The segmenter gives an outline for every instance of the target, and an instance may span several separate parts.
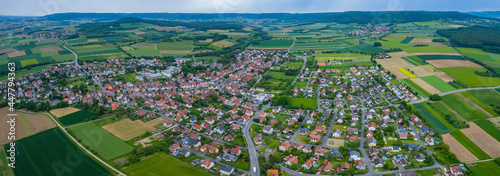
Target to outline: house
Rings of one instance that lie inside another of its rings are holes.
[[[288,142],[284,142],[279,146],[279,150],[282,151],[287,151],[292,145]]]
[[[310,141],[313,142],[317,142],[321,140],[321,135],[318,135],[316,131],[312,131],[309,136]]]
[[[415,160],[420,161],[418,162],[423,162],[425,159],[425,155],[421,153],[417,153],[415,156]]]
[[[383,160],[384,159],[382,159],[379,157],[378,157],[374,159],[373,162],[374,163],[373,166],[376,167],[383,167],[384,163],[385,164]]]
[[[349,163],[341,163],[340,169],[341,171],[345,171],[349,169],[350,167]]]
[[[268,134],[272,134],[273,132],[273,128],[271,126],[267,125],[262,128],[262,129],[264,133]]]
[[[206,169],[211,169],[214,165],[214,163],[209,160],[205,159],[202,161],[201,167],[205,168]]]
[[[312,156],[310,159],[309,159],[305,162],[304,163],[301,167],[305,169],[309,169],[314,166],[316,165],[316,163],[314,159],[313,158]]]
[[[371,137],[369,138],[367,138],[367,143],[369,147],[375,147],[377,144],[377,142],[375,138]]]
[[[187,144],[191,146],[196,148],[200,146],[201,144],[201,142],[195,139],[190,138],[187,140]]]
[[[350,152],[350,159],[355,160],[360,160],[360,153],[358,151],[352,150]]]
[[[227,175],[231,175],[234,171],[234,167],[227,165],[223,165],[220,169],[221,174]]]
[[[338,129],[334,129],[333,131],[332,129],[332,137],[339,138],[341,137],[342,133],[342,131]]]
[[[185,157],[191,156],[189,155],[191,154],[190,151],[184,148],[180,148],[182,149],[179,149],[178,154],[180,154],[184,156]]]
[[[355,168],[358,170],[362,170],[366,169],[365,166],[364,162],[360,160],[357,160],[353,163],[355,163]]]
[[[320,147],[316,147],[315,150],[315,155],[322,156],[324,156],[327,151],[325,148]]]
[[[428,134],[425,138],[425,141],[430,145],[434,145],[434,139],[430,136]]]
[[[290,155],[284,158],[284,160],[285,164],[290,166],[291,165],[296,164],[298,163],[298,159],[297,156]]]
[[[377,130],[376,129],[377,124],[375,122],[372,122],[368,123],[367,127],[368,125],[368,130],[373,131]]]
[[[333,166],[333,164],[331,164],[328,160],[324,160],[324,161],[321,168],[323,172],[324,171],[328,172],[332,170]]]
[[[267,175],[269,175],[278,176],[279,174],[279,170],[275,169],[268,169],[267,171]]]
[[[231,148],[230,152],[232,153],[230,154],[233,154],[237,156],[239,156],[241,154],[241,150],[240,146],[235,146],[237,147]]]
[[[256,134],[253,139],[256,144],[258,145],[262,144],[263,135],[261,134]]]
[[[232,162],[236,161],[237,157],[237,156],[227,153],[223,153],[221,157],[221,159],[226,160],[224,161]]]
[[[195,133],[193,133],[193,135],[192,133],[190,137],[197,140],[201,140],[201,139],[200,135],[199,135]]]
[[[398,146],[391,146],[391,151],[394,152],[398,152],[402,149]]]
[[[442,168],[444,173],[448,176],[449,175],[463,175],[463,173],[460,166],[458,165],[454,166],[444,167]]]

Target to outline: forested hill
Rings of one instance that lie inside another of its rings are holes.
[[[406,22],[429,21],[443,19],[465,20],[483,18],[469,14],[451,11],[440,12],[424,11],[379,11],[373,12],[350,11],[346,12],[316,13],[220,13],[222,14],[216,13],[63,13],[53,14],[41,17],[48,20],[65,20],[86,19],[94,21],[109,21],[129,17],[148,19],[173,20],[175,21],[180,20],[194,21],[205,20],[232,20],[240,18],[253,19],[272,19],[294,21],[309,21],[328,22],[351,23],[370,23],[379,22],[383,23],[394,22]]]
[[[475,26],[470,27],[461,28],[453,29],[448,29],[436,30],[437,34],[446,37],[450,39],[450,43],[455,46],[467,47],[480,48],[484,50],[489,52],[500,53],[500,28],[487,27]]]
[[[494,18],[500,19],[500,11],[485,11],[481,12],[466,12],[469,14],[474,15],[479,17]]]

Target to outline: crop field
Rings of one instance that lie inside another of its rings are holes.
[[[117,53],[121,53],[123,52],[116,47],[117,46],[107,45],[103,45],[100,47],[87,47],[83,46],[73,47],[72,48],[78,55],[83,57],[85,56],[89,56],[102,54]]]
[[[291,102],[292,104],[291,106],[300,108],[301,107],[309,109],[316,109],[318,108],[317,103],[317,99],[313,98],[291,98]]]
[[[20,139],[25,137],[30,136],[39,132],[55,127],[55,124],[50,117],[45,114],[39,114],[29,113],[17,112],[16,110],[15,114],[18,114],[15,126],[16,130],[16,139]],[[0,120],[5,123],[0,123],[0,131],[2,134],[7,134],[10,132],[9,127],[10,129],[9,123],[5,122],[10,121],[8,116],[4,115],[5,116],[0,116]],[[6,144],[10,141],[6,135],[2,135],[0,138],[0,145]],[[5,107],[0,109],[0,113],[7,114],[11,112]]]
[[[50,110],[50,112],[53,116],[57,118],[62,117],[75,112],[79,111],[81,110],[76,108],[70,107],[64,107],[66,108],[62,108]]]
[[[425,60],[464,60],[466,59],[461,56],[455,55],[418,55],[417,57],[422,59]]]
[[[460,92],[461,96],[462,95],[481,108],[494,116],[498,116],[499,115],[490,105],[497,103],[499,99],[500,101],[500,96],[497,92],[493,90],[486,89],[484,90],[471,90],[464,92]]]
[[[441,134],[451,133],[450,132],[452,131],[447,127],[430,112],[425,106],[429,107],[427,106],[429,105],[425,105],[422,103],[420,103],[418,104],[413,105],[415,109],[420,110],[421,112],[422,117],[436,130]]]
[[[114,135],[121,139],[126,141],[142,135],[146,133],[147,131],[151,131],[150,132],[155,130],[154,125],[148,125],[140,120],[137,120],[133,121],[129,119],[126,119],[103,126],[102,128],[103,128]]]
[[[398,42],[388,42],[380,40],[373,39],[369,39],[368,41],[373,42],[378,42],[382,44],[382,46],[384,46],[390,48],[402,48],[400,49],[404,48],[413,47],[410,45],[405,44]]]
[[[485,119],[489,118],[488,116],[481,111],[477,109],[473,106],[457,95],[453,94],[449,94],[442,97],[442,101],[445,103],[459,114],[464,118],[469,121],[472,121],[480,119]]]
[[[190,51],[193,45],[193,41],[187,40],[181,40],[183,41],[169,42],[164,42],[157,44],[157,48],[160,50],[188,50]]]
[[[17,150],[23,151],[16,154],[16,169],[13,169],[16,176],[50,175],[64,175],[85,176],[89,175],[102,176],[111,176],[114,174],[91,158],[79,148],[58,128],[53,128],[33,136],[19,140],[16,144]],[[7,150],[9,146],[5,145],[5,149]]]
[[[259,44],[253,45],[252,44],[251,48],[280,48],[287,49],[292,45],[293,41],[294,40],[263,40],[265,41],[261,41]]]
[[[285,66],[290,67],[297,68],[301,68],[304,63],[302,62],[292,62],[285,64]]]
[[[130,54],[134,57],[139,57],[143,56],[156,57],[160,56],[160,54],[158,50],[128,50],[130,51],[125,51]]]
[[[473,122],[469,124],[470,128],[460,130],[480,148],[492,158],[495,158],[500,157],[500,147],[500,142],[496,140],[482,129]]]
[[[428,76],[424,77],[421,77],[421,79],[433,86],[433,87],[437,89],[441,92],[446,92],[454,90],[456,90],[456,88],[455,88],[444,81],[436,76]]]
[[[329,50],[341,48],[345,47],[350,46],[345,43],[341,42],[312,42],[310,43],[295,43],[295,44],[292,49],[292,51],[302,51],[307,50],[305,51],[314,50]]]
[[[482,50],[477,48],[469,48],[457,47],[456,49],[462,53],[468,54],[472,54],[483,55],[487,56],[488,54]]]
[[[282,72],[269,71],[268,73],[267,71],[267,75],[270,75],[273,79],[282,80],[291,80],[295,79],[296,76],[288,76],[284,74],[286,73]]]
[[[61,122],[61,124],[66,126],[75,124],[86,121],[86,120],[91,118],[94,114],[90,112],[84,110],[80,110],[80,111],[75,112],[64,116],[57,119]]]
[[[467,162],[479,160],[474,154],[473,154],[455,138],[450,134],[445,134],[440,136],[442,137],[444,143],[448,144],[449,148],[449,151],[455,154],[457,158],[458,159],[462,162]]]
[[[119,157],[132,151],[133,147],[122,141],[108,132],[93,123],[88,123],[86,124],[80,125],[73,127],[69,128],[76,138],[80,139],[85,146],[89,146],[91,148],[96,152],[103,158],[106,160],[108,160]]]
[[[404,68],[401,67],[397,69],[399,70],[410,78],[414,78],[418,77],[414,75]]]
[[[452,77],[456,79],[461,81],[466,84],[470,87],[487,87],[496,86],[500,85],[500,78],[492,77],[485,77],[475,74],[475,71],[479,71],[483,72],[487,70],[483,68],[467,67],[449,67],[447,68],[440,68],[440,70],[446,73]]]
[[[500,142],[500,131],[496,126],[492,124],[488,121],[484,119],[480,119],[482,120],[478,120],[474,121],[474,123],[490,135],[498,141]]]
[[[202,175],[213,175],[210,173],[206,172],[202,169],[191,165],[163,152],[160,152],[149,157],[124,169],[125,172],[132,176],[154,176],[165,175],[166,172],[169,175],[183,176]]]
[[[406,37],[405,39],[400,42],[400,43],[405,44],[407,44],[411,42],[415,37]]]
[[[25,66],[39,64],[37,60],[35,59],[26,59],[28,60],[24,60],[20,61],[22,66],[23,67],[27,67]]]
[[[416,56],[411,56],[407,57],[400,57],[403,59],[407,61],[416,66],[424,65],[426,64],[425,61],[420,58]]]
[[[405,48],[402,50],[408,53],[455,53],[455,51],[448,47],[430,46],[421,46],[417,47],[411,47]]]
[[[315,55],[315,59],[319,62],[327,62],[333,60],[350,60],[369,61],[371,57],[372,56],[362,54],[354,53],[324,53],[326,54],[321,54]]]
[[[494,161],[488,161],[484,162],[480,162],[472,164],[475,166],[471,167],[470,166],[470,170],[475,174],[473,175],[498,175],[499,172],[500,174],[500,165],[499,165]]]
[[[354,46],[341,49],[333,51],[337,51],[345,53],[355,52],[359,53],[368,54],[375,54],[384,52],[386,50],[379,48],[372,46],[374,45],[369,45],[365,43],[361,43],[361,44]]]
[[[409,79],[401,79],[402,82],[414,91],[419,95],[423,97],[427,97],[431,94],[430,93],[426,91]]]
[[[413,82],[426,91],[430,94],[439,94],[442,92],[437,89],[433,87],[433,86],[419,78],[411,78],[413,79],[409,79]]]

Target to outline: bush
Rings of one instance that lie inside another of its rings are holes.
[[[441,96],[437,94],[432,94],[434,95],[429,96],[429,99],[432,101],[440,101],[441,100]]]

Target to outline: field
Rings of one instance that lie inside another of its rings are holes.
[[[138,120],[133,121],[129,119],[126,119],[103,126],[104,129],[113,134],[119,138],[123,140],[129,140],[142,135],[146,133],[146,131],[150,131],[150,132],[155,130],[154,125],[150,125]]]
[[[407,44],[411,42],[414,38],[415,37],[406,37],[405,39],[400,42],[400,43],[404,44]]]
[[[442,101],[445,103],[459,114],[464,118],[469,121],[472,121],[480,119],[485,119],[489,118],[488,116],[481,111],[477,109],[473,106],[457,95],[453,94],[449,94],[442,97]]]
[[[500,98],[500,93],[494,90],[486,89],[484,90],[470,90],[465,92],[461,92],[462,96],[463,95],[480,107],[488,112],[493,115],[497,117],[498,113],[494,111],[491,105],[497,103],[498,105]]]
[[[400,57],[403,59],[416,66],[425,65],[424,61],[420,58],[416,56],[411,56],[407,57]]]
[[[291,98],[292,107],[296,107],[300,108],[301,107],[309,109],[317,109],[318,107],[317,103],[317,99],[313,98]]]
[[[437,89],[441,92],[446,92],[450,91],[455,90],[457,89],[447,83],[441,79],[435,76],[428,76],[426,77],[421,77],[421,79],[433,86],[433,87]]]
[[[354,46],[341,49],[335,50],[333,51],[337,51],[345,53],[355,52],[365,54],[375,54],[384,52],[386,50],[364,43],[362,43]]]
[[[27,70],[26,69],[18,72],[16,72],[16,77],[20,77],[27,74],[34,72],[39,72],[45,69],[49,68],[49,66],[42,66],[38,67]],[[0,76],[0,81],[4,81],[8,79],[8,76],[6,75],[1,77]]]
[[[461,60],[465,61],[466,59],[461,56],[457,55],[434,55],[430,54],[432,55],[421,55],[415,56],[419,58],[427,61],[432,60]]]
[[[20,61],[20,62],[23,68],[24,67],[25,67],[29,65],[34,65],[39,64],[37,60],[35,59],[26,59],[28,60],[24,60]]]
[[[292,62],[285,64],[285,66],[290,67],[297,68],[301,68],[304,63],[302,62]]]
[[[438,68],[456,67],[469,67],[482,68],[482,66],[472,62],[463,60],[452,60],[454,61],[446,60],[428,60],[427,62],[432,65]]]
[[[487,133],[498,141],[500,142],[500,132],[499,128],[498,128],[494,125],[488,121],[486,120],[477,120],[473,122],[480,127],[482,129],[487,132]],[[490,118],[491,121],[495,121],[495,119]],[[496,117],[499,118],[500,118],[500,117]]]
[[[382,65],[385,69],[397,68],[404,67],[410,67],[414,65],[400,58],[389,58],[387,59],[376,59],[376,61],[377,63]]]
[[[14,172],[16,176],[50,175],[65,175],[84,176],[88,175],[103,176],[108,176],[113,175],[112,173],[87,155],[71,141],[65,135],[59,128],[53,128],[33,136],[19,140],[16,144],[17,150],[22,151],[16,154],[16,168]],[[4,149],[8,150],[8,145],[6,145]]]
[[[199,175],[211,175],[211,174],[178,159],[173,156],[161,152],[147,158],[124,169],[127,174],[131,176],[158,176],[167,174],[168,175],[184,176]]]
[[[293,41],[294,40],[263,40],[265,41],[261,41],[259,44],[253,45],[252,44],[251,48],[263,48],[268,49],[266,48],[277,49],[287,49],[292,45]]]
[[[442,93],[437,89],[435,88],[431,85],[419,78],[412,78],[414,79],[409,79],[413,82],[426,91],[430,94],[437,94]]]
[[[75,112],[79,111],[80,109],[75,108],[71,107],[64,107],[66,108],[62,108],[50,110],[50,112],[53,116],[57,118],[62,117]]]
[[[490,77],[483,77],[476,74],[475,75],[475,71],[485,71],[487,70],[483,68],[465,67],[452,67],[448,68],[440,68],[440,70],[446,73],[456,79],[461,81],[466,84],[470,87],[487,87],[500,85],[500,78]]]
[[[450,152],[454,153],[461,162],[466,162],[480,160],[475,156],[460,143],[452,136],[449,134],[443,134],[445,135],[441,135],[443,139],[444,143],[448,144],[450,148]]]
[[[80,139],[85,146],[89,146],[91,148],[100,155],[103,159],[108,160],[121,156],[128,153],[132,151],[133,147],[122,141],[101,128],[93,123],[85,124],[69,128],[76,138]]]
[[[232,42],[227,40],[220,40],[222,41],[218,41],[211,44],[211,46],[215,46],[217,48],[223,48],[230,47],[235,45],[236,44]]]
[[[0,174],[4,176],[14,176],[14,173],[12,168],[8,166],[7,154],[2,146],[0,149]]]
[[[16,140],[26,137],[51,128],[55,127],[55,124],[50,117],[44,114],[35,114],[19,112],[14,113],[17,114],[15,126],[16,130]],[[6,122],[9,121],[9,117],[6,114],[10,113],[7,107],[0,109],[0,113],[5,115],[0,116],[1,123],[0,124],[0,132],[5,135],[0,135],[0,145],[6,144],[11,141],[8,138],[10,124]]]
[[[496,162],[492,161],[485,161],[487,162],[482,162],[474,163],[475,166],[474,167],[470,167],[470,169],[474,174],[475,175],[481,176],[490,175],[498,175],[499,172],[500,174],[500,167]]]
[[[369,61],[371,56],[367,55],[360,54],[354,53],[324,53],[326,54],[321,54],[315,55],[315,59],[319,62],[327,62],[333,60],[356,60],[365,61]]]
[[[455,51],[448,47],[430,46],[421,46],[419,47],[415,47],[403,48],[403,52],[404,51],[408,53],[455,53]]]
[[[326,144],[329,147],[333,147],[337,148],[341,146],[344,146],[345,140],[342,139],[328,138],[328,140]],[[333,142],[333,145],[330,144],[330,142]]]
[[[295,43],[295,44],[291,50],[294,51],[301,51],[320,50],[331,50],[346,47],[350,46],[349,44],[342,42],[309,42],[305,43]]]
[[[420,103],[421,104],[416,104],[415,103],[414,108],[421,111],[421,114],[428,123],[436,130],[441,134],[451,133],[450,132],[452,131],[447,127],[430,112],[426,107],[428,107],[426,104],[424,108],[424,104]]]
[[[434,67],[430,65],[420,65],[422,66],[418,66],[406,67],[406,68],[413,72],[414,75],[421,77],[436,75],[436,74],[443,73]]]
[[[61,122],[62,125],[68,126],[66,125],[71,125],[86,121],[86,120],[91,118],[94,114],[90,112],[84,110],[80,110],[80,111],[75,112],[61,117],[57,119]]]
[[[296,76],[288,76],[284,74],[286,73],[282,72],[278,72],[271,71],[267,72],[267,75],[270,75],[273,79],[282,80],[282,79],[285,80],[291,80],[295,79]]]
[[[462,129],[461,131],[470,139],[480,148],[492,158],[495,158],[500,157],[500,142],[496,140],[482,129],[474,123],[469,123],[470,127],[466,129]]]
[[[423,97],[427,97],[431,94],[419,86],[409,79],[401,79],[401,83],[402,82],[410,88],[419,95]]]

